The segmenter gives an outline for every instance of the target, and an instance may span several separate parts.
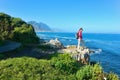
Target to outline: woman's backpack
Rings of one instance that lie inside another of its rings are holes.
[[[78,35],[78,31],[76,34],[76,38],[77,40],[79,36]]]

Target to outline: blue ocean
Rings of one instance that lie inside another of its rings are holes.
[[[83,39],[85,43],[85,47],[86,46],[91,49],[95,50],[100,49],[98,50],[103,50],[99,53],[95,53],[91,55],[91,61],[95,61],[100,62],[100,63],[102,66],[104,71],[107,72],[113,72],[120,76],[120,34],[103,34],[99,33],[101,34],[97,33],[83,33]],[[75,33],[59,32],[37,32],[37,35],[42,39],[48,40],[57,38],[62,42],[64,46],[69,45],[77,45],[77,41],[75,37]]]

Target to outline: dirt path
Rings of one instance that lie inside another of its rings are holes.
[[[5,44],[6,45],[0,46],[0,53],[2,53],[6,52],[11,51],[21,46],[21,43],[10,41],[6,41]]]

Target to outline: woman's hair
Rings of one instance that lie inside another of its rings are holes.
[[[81,30],[83,31],[83,28],[78,29]]]

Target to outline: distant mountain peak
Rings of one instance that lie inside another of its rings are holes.
[[[29,21],[28,23],[32,25],[34,27],[35,31],[52,31],[50,27],[46,24],[42,22],[39,22],[39,23],[35,21]]]

